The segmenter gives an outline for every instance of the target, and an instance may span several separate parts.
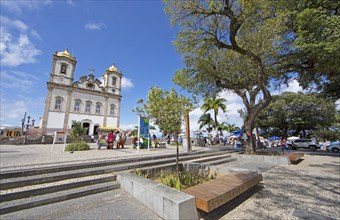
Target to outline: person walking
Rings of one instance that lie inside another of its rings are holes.
[[[157,146],[157,138],[155,134],[153,134],[153,135],[154,148],[158,147]]]
[[[286,150],[288,154],[289,152],[286,140],[284,136],[282,136],[281,139],[281,144],[282,154],[284,154],[284,150]]]

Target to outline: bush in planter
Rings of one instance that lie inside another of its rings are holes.
[[[84,141],[80,142],[78,142],[69,144],[66,148],[65,151],[81,151],[90,150],[90,146]]]

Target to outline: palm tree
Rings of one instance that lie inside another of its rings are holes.
[[[223,103],[227,101],[227,100],[223,98],[217,98],[215,94],[212,98],[205,98],[204,103],[201,108],[204,112],[204,114],[210,110],[213,110],[214,114],[214,127],[217,131],[218,127],[217,116],[219,112],[219,109],[222,109],[223,113],[225,112],[227,108],[225,104]]]
[[[224,123],[218,125],[218,130],[220,131],[221,135],[223,135],[222,131],[226,131],[230,133],[230,132],[236,130],[237,130],[241,129],[234,124],[229,124],[225,122],[222,122]]]
[[[211,117],[210,113],[207,114],[203,114],[199,119],[198,122],[200,125],[199,129],[200,129],[206,125],[208,126],[207,130],[209,134],[212,130],[212,126],[214,125],[214,122],[212,118]]]
[[[240,128],[234,124],[227,124],[226,129],[226,131],[231,132],[231,131],[240,130]]]

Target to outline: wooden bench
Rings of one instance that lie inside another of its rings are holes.
[[[195,197],[196,203],[196,207],[201,210],[208,213],[230,201],[241,194],[245,192],[249,189],[256,185],[263,180],[262,175],[255,172],[249,173],[240,172],[236,173],[227,174],[222,176],[199,185],[182,190],[184,192],[191,195]]]

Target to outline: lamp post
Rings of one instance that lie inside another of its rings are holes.
[[[24,137],[23,144],[26,144],[27,140],[27,135],[29,128],[34,126],[35,121],[33,118],[30,124],[30,121],[31,117],[29,116],[27,117],[27,121],[25,124],[26,116],[26,111],[24,117],[22,120],[22,130]]]

